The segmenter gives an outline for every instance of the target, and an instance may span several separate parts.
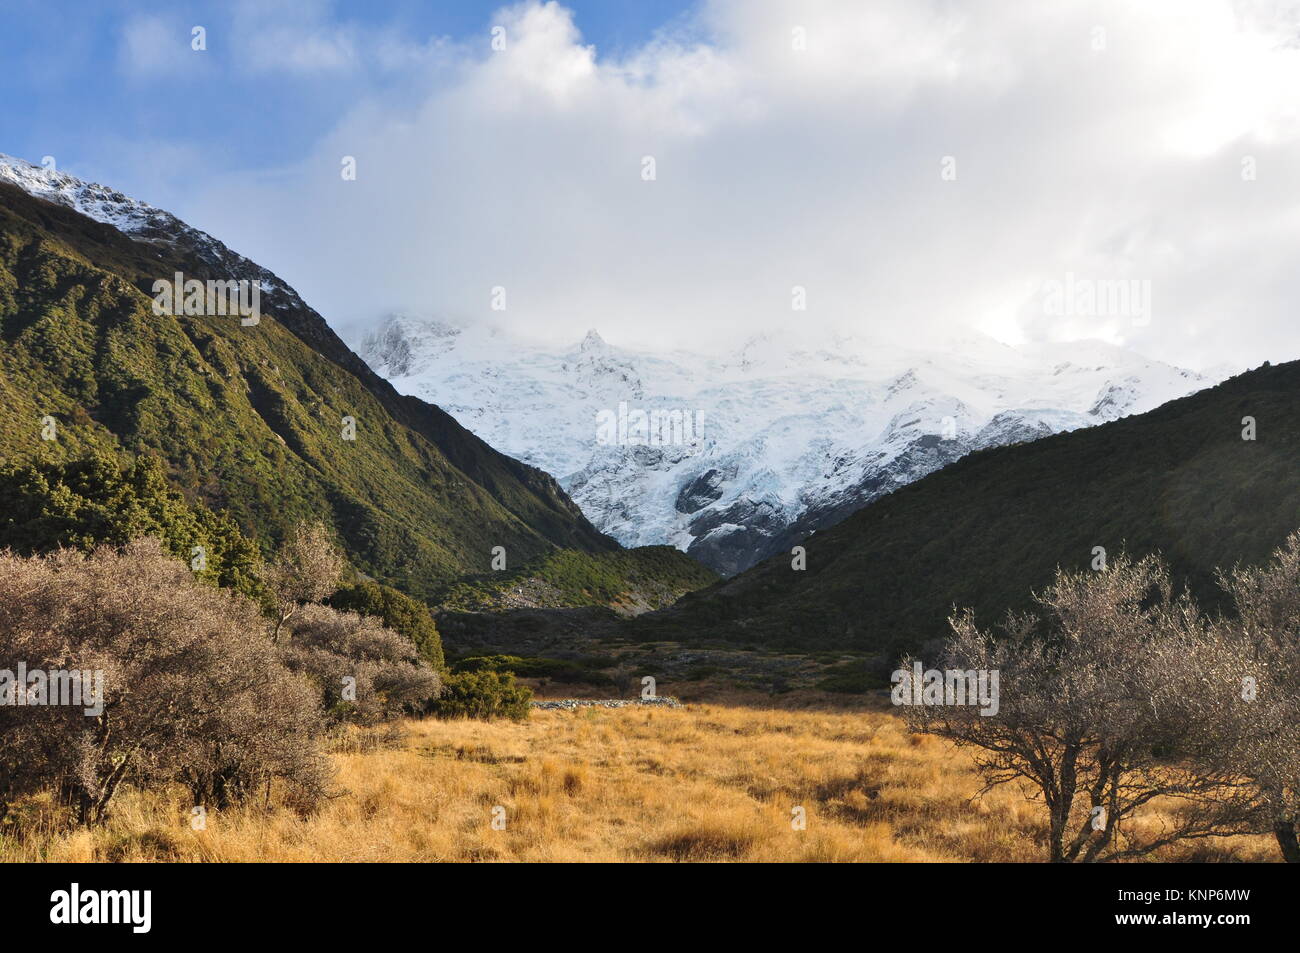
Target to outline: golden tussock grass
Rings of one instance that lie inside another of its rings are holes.
[[[972,801],[981,784],[968,756],[938,739],[910,734],[891,711],[838,707],[783,708],[709,702],[680,709],[642,708],[536,711],[528,722],[406,721],[391,748],[354,744],[334,754],[337,794],[307,818],[271,802],[208,815],[206,830],[193,831],[183,793],[124,793],[109,821],[96,829],[67,831],[51,824],[39,805],[29,805],[22,838],[0,837],[0,858],[15,861],[949,861],[1042,861],[1042,808],[1008,786]],[[1277,852],[1267,837],[1212,840],[1163,859],[1274,860]],[[806,830],[792,827],[796,807],[804,809]],[[496,808],[503,809],[504,830],[491,826]],[[1140,823],[1159,824],[1155,811]]]

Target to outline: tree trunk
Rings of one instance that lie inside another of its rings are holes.
[[[1068,803],[1063,808],[1059,805],[1049,803],[1049,836],[1049,863],[1061,863],[1066,862],[1064,843],[1068,818]]]
[[[1289,863],[1300,863],[1300,841],[1297,837],[1295,821],[1282,821],[1275,825],[1274,833],[1284,860]]]

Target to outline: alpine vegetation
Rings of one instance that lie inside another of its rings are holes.
[[[218,806],[277,780],[287,785],[298,802],[306,805],[326,792],[328,773],[317,744],[323,724],[309,687],[281,664],[257,607],[242,596],[197,581],[185,564],[166,555],[157,540],[140,540],[118,550],[107,546],[86,555],[67,549],[29,559],[0,553],[0,666],[69,664],[103,672],[102,708],[92,716],[70,706],[0,707],[0,815],[13,808],[20,797],[43,791],[51,793],[77,823],[96,823],[106,818],[122,785],[181,784]]]
[[[157,538],[141,538],[119,546],[101,544],[86,553],[67,548],[26,557],[0,551],[0,685],[8,685],[0,715],[0,819],[24,799],[43,792],[64,808],[73,823],[98,824],[108,818],[120,788],[183,788],[201,809],[223,810],[275,785],[284,803],[307,813],[331,790],[325,743],[332,726],[376,723],[423,712],[441,692],[441,676],[410,637],[386,627],[379,617],[332,609],[317,603],[336,590],[345,562],[321,526],[298,526],[261,572],[267,580],[261,604],[233,589],[205,583],[186,563],[167,554]],[[408,613],[423,630],[425,650],[440,658],[436,629]],[[53,677],[72,664],[68,678]],[[4,679],[18,672],[26,682]]]
[[[254,326],[260,322],[261,282],[246,279],[232,280],[212,280],[186,279],[179,270],[170,281],[162,279],[154,281],[152,285],[154,315],[216,316],[239,315],[243,326]]]

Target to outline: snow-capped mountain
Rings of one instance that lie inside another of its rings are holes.
[[[358,345],[362,358],[399,390],[438,404],[493,447],[553,474],[596,526],[628,545],[671,543],[725,574],[738,571],[974,449],[1031,439],[1144,411],[1217,382],[1227,371],[1197,374],[1094,341],[1016,351],[980,335],[909,349],[861,338],[793,331],[756,336],[720,353],[651,353],[611,347],[594,331],[570,348],[540,347],[485,325],[459,327],[404,314],[390,319]],[[310,309],[285,282],[174,215],[101,185],[0,154],[0,179],[150,243],[183,247],[226,276],[261,280],[264,312],[355,373],[370,373],[321,320],[301,317]]]
[[[251,280],[260,280],[262,293],[273,293],[281,300],[296,307],[306,307],[297,293],[273,274],[233,252],[217,239],[185,223],[168,212],[103,185],[87,182],[68,174],[0,153],[0,182],[8,182],[39,198],[65,206],[139,240],[170,245],[179,245],[193,251],[219,271]]]
[[[437,404],[495,447],[552,473],[597,527],[630,546],[671,543],[725,574],[742,570],[868,503],[976,449],[1022,441],[1146,411],[1218,381],[1096,341],[1016,350],[976,333],[916,350],[837,334],[812,337],[802,330],[756,336],[723,354],[653,353],[610,347],[595,330],[569,349],[538,346],[486,325],[459,326],[399,313],[358,342],[358,353],[400,390]]]
[[[300,338],[353,373],[369,377],[372,373],[367,365],[348,349],[320,315],[313,311],[291,286],[267,269],[233,251],[215,237],[180,220],[171,213],[103,185],[85,181],[68,174],[0,153],[0,183],[10,183],[38,198],[64,206],[126,234],[137,241],[194,254],[215,275],[227,279],[257,281],[261,288],[261,316],[273,318]],[[169,273],[158,278],[171,278]]]

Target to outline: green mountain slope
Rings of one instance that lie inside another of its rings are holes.
[[[568,550],[551,553],[530,562],[516,570],[483,574],[458,582],[436,600],[441,611],[494,612],[521,609],[606,606],[625,616],[671,605],[684,594],[718,581],[717,574],[671,546],[647,546],[595,555]]]
[[[794,570],[789,555],[775,557],[737,577],[688,596],[671,609],[637,620],[643,638],[717,638],[792,648],[851,648],[869,651],[916,649],[944,632],[952,607],[973,607],[983,623],[998,622],[1009,608],[1026,606],[1030,591],[1046,585],[1057,567],[1082,568],[1092,565],[1095,547],[1141,555],[1158,549],[1168,557],[1177,575],[1209,606],[1223,605],[1213,575],[1215,568],[1263,560],[1300,522],[1300,362],[1263,367],[1140,416],[1028,443],[978,452],[877,501],[832,528],[806,539],[807,570]],[[1242,440],[1244,417],[1256,419],[1257,440]]]
[[[565,547],[587,553],[616,552],[617,543],[594,530],[550,476],[494,451],[437,408],[398,394],[346,348],[318,314],[270,274],[197,231],[168,229],[136,238],[0,183],[0,456],[15,462],[59,462],[98,449],[128,458],[151,452],[167,462],[167,477],[187,495],[231,516],[247,534],[266,544],[297,520],[322,517],[335,526],[354,564],[369,576],[426,597],[464,575],[488,570],[493,546],[504,546],[515,565]],[[199,280],[254,277],[267,282],[260,324],[245,328],[236,317],[154,315],[151,285],[178,272]],[[356,440],[343,440],[343,417],[356,419]]]

